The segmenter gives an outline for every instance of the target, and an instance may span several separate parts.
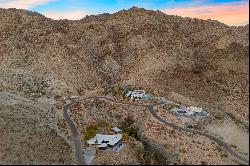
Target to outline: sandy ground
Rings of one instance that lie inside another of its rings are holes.
[[[35,115],[29,116],[29,110],[24,110],[19,108],[3,107],[1,105],[0,118],[1,116],[0,129],[0,141],[0,161],[10,164],[10,163],[15,164],[72,164],[71,149],[67,143],[62,139],[56,135],[55,131],[52,130],[45,126],[40,126],[39,120]]]
[[[221,124],[211,124],[207,126],[207,130],[210,132],[215,134],[223,138],[224,138],[225,142],[232,145],[236,145],[238,151],[243,152],[244,156],[246,156],[249,160],[249,133],[247,133],[242,130],[233,123],[225,122]]]
[[[0,149],[0,163],[7,164],[70,164],[74,164],[72,156],[72,149],[64,139],[58,136],[56,131],[49,124],[48,119],[48,115],[40,109],[43,106],[39,105],[39,106],[25,98],[5,93],[0,92]],[[46,116],[47,118],[43,117]]]

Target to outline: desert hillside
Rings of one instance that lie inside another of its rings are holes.
[[[109,86],[133,85],[173,99],[186,104],[202,105],[212,109],[218,109],[229,112],[243,120],[248,125],[248,117],[249,63],[248,49],[249,45],[249,25],[238,27],[231,27],[217,21],[186,18],[165,14],[159,11],[150,11],[134,7],[128,10],[123,10],[113,14],[103,14],[95,16],[88,16],[79,21],[62,20],[56,21],[45,17],[41,14],[23,10],[13,9],[0,9],[0,89],[21,94],[32,98],[36,98],[44,95],[51,96],[66,96]]]

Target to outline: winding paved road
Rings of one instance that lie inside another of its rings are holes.
[[[153,109],[153,107],[148,107],[149,112],[158,120],[163,123],[172,127],[180,131],[183,131],[188,132],[205,136],[209,138],[214,141],[225,149],[230,155],[239,160],[243,162],[248,165],[250,161],[240,156],[239,155],[239,154],[232,150],[232,148],[226,143],[213,135],[209,134],[208,132],[196,130],[193,130],[186,128],[181,127],[172,122],[169,122],[163,119],[157,115]]]
[[[72,103],[68,104],[67,104],[63,106],[63,115],[69,126],[72,134],[72,140],[75,146],[75,150],[76,160],[79,166],[80,165],[87,165],[84,159],[82,152],[82,148],[80,139],[78,133],[77,129],[73,122],[69,116],[67,111]]]
[[[156,119],[161,122],[178,130],[192,133],[202,135],[207,137],[214,141],[221,146],[233,157],[246,164],[247,165],[249,164],[249,160],[246,159],[240,156],[239,154],[232,150],[232,149],[228,144],[211,134],[205,131],[193,130],[186,128],[180,126],[172,122],[167,121],[158,116],[152,107],[164,104],[166,104],[164,102],[156,104],[151,104],[145,105],[141,104],[129,103],[122,102],[113,100],[112,98],[104,96],[97,96],[95,97],[89,97],[85,98],[83,97],[79,99],[81,100],[94,98],[97,99],[104,99],[116,104],[126,105],[144,107],[148,109],[149,113]],[[75,152],[77,160],[78,163],[82,165],[82,164],[85,165],[86,164],[83,157],[81,149],[81,144],[80,140],[78,136],[77,130],[74,124],[70,118],[67,113],[67,109],[69,108],[70,104],[66,104],[63,108],[64,114],[64,116],[68,123],[71,129],[73,142],[75,143]]]

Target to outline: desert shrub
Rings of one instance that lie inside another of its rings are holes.
[[[84,136],[84,140],[86,141],[90,139],[91,138],[93,138],[96,134],[98,130],[98,128],[95,124],[91,124],[86,127],[86,132]]]
[[[122,122],[121,121],[120,128],[125,131],[126,130],[131,126],[134,122],[133,118],[130,116],[126,117]]]
[[[138,158],[142,160],[145,153],[145,149],[143,148],[138,148],[137,151]]]
[[[217,112],[214,117],[216,118],[214,119],[221,120],[222,119],[222,115],[218,112]]]
[[[87,126],[86,129],[87,130],[92,130],[90,129],[97,130],[98,130],[98,128],[96,124],[91,124]]]
[[[193,127],[195,128],[193,129],[201,129],[202,127],[200,123],[196,123]]]
[[[230,146],[236,149],[237,149],[237,146],[233,144],[230,145]]]
[[[206,161],[202,161],[201,164],[202,165],[207,165],[207,162]]]
[[[133,127],[129,127],[128,130],[128,135],[134,137],[136,137],[138,129]]]
[[[158,100],[154,95],[151,99],[152,104],[153,103],[157,103],[158,101]]]
[[[224,153],[225,154],[221,154],[221,157],[227,158],[228,156],[228,154]]]
[[[119,126],[119,127],[122,131],[130,136],[135,137],[136,137],[136,136],[138,129],[133,127],[132,125],[134,122],[134,121],[131,116],[129,116],[123,120]]]
[[[122,88],[121,87],[121,92],[122,96],[127,96],[125,95],[129,92],[129,88],[127,86]]]
[[[126,133],[124,133],[122,139],[123,141],[127,141],[129,137],[130,136]]]
[[[115,113],[113,114],[114,118],[120,119],[122,116],[122,115],[118,113]]]

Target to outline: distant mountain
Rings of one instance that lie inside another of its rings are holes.
[[[249,61],[249,37],[249,25],[236,27],[231,27],[217,21],[186,18],[165,14],[159,11],[151,11],[134,7],[128,10],[123,10],[113,14],[103,14],[95,16],[88,16],[78,21],[62,20],[54,20],[47,18],[40,14],[24,10],[12,9],[0,9],[0,78],[0,88],[35,96],[46,95],[67,95],[67,93],[76,93],[80,91],[92,90],[111,85],[132,85],[156,92],[161,95],[165,95],[180,102],[198,104],[234,113],[248,124],[248,119]]]

